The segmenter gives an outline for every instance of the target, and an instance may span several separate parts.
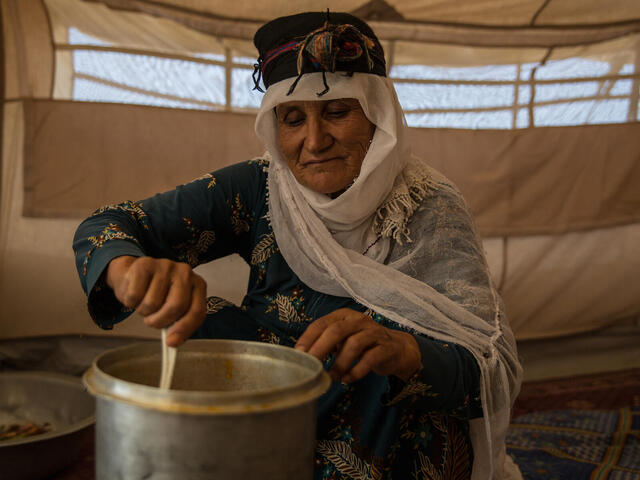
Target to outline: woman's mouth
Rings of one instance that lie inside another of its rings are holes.
[[[331,161],[340,159],[340,157],[334,156],[330,157],[326,157],[314,158],[308,159],[301,163],[304,167],[309,165],[325,163]]]

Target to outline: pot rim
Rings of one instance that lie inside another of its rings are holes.
[[[211,339],[187,340],[180,348],[179,353],[211,353],[216,356],[247,354],[266,357],[272,360],[290,361],[309,371],[309,377],[286,386],[248,391],[227,391],[163,390],[157,387],[139,384],[120,379],[105,372],[102,368],[120,361],[160,353],[159,345],[155,343],[138,343],[106,351],[94,359],[91,366],[83,376],[83,383],[94,396],[111,401],[122,402],[145,408],[176,413],[214,415],[229,415],[255,413],[291,408],[315,400],[329,388],[331,381],[321,362],[316,358],[306,353],[284,346],[250,341]]]

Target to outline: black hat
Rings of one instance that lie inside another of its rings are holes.
[[[300,77],[305,73],[318,72],[363,72],[386,76],[386,68],[383,49],[373,31],[365,22],[354,16],[347,13],[337,13],[336,12],[309,12],[277,18],[259,28],[254,37],[254,43],[259,53],[258,63],[255,65],[254,76],[255,87],[260,90],[259,84],[260,76],[267,88],[271,85],[287,78],[297,77],[290,89],[289,94],[293,91]],[[329,91],[325,81],[325,91],[318,94],[321,95]]]

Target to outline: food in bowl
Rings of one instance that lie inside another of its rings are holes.
[[[27,422],[5,425],[0,425],[0,441],[8,440],[12,440],[20,438],[24,438],[49,432],[52,426],[48,423],[41,423],[41,424],[31,421],[25,421]]]

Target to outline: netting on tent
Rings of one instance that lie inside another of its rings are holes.
[[[539,48],[466,46],[392,40],[385,42],[389,64],[389,75],[393,79],[410,126],[436,128],[499,129],[615,123],[638,120],[638,97],[633,88],[636,71],[635,59],[638,36],[631,34],[621,38],[588,46]],[[114,12],[101,5],[85,5],[80,9],[71,2],[49,0],[47,4],[56,27],[55,50],[58,56],[66,55],[68,60],[57,62],[58,78],[65,79],[56,83],[54,98],[98,102],[111,102],[206,110],[257,110],[262,95],[253,88],[252,72],[255,55],[250,41],[223,39],[213,43],[208,36],[173,26],[169,35],[182,35],[180,45],[160,41],[168,35],[160,28],[153,28],[154,37],[132,38],[115,28],[104,35],[105,16],[118,25],[126,15],[138,24],[143,14]],[[100,15],[90,15],[87,10],[102,11]],[[98,24],[87,20],[95,17]]]
[[[0,327],[4,336],[24,336],[36,333],[97,332],[87,317],[74,269],[70,241],[78,221],[103,204],[147,197],[227,165],[263,152],[253,132],[254,115],[261,99],[252,78],[256,52],[250,40],[259,24],[277,16],[308,10],[348,10],[368,20],[382,41],[393,80],[411,130],[415,151],[460,186],[482,232],[491,268],[503,296],[517,338],[534,338],[587,330],[640,313],[640,303],[633,285],[640,284],[640,188],[640,5],[631,0],[606,2],[541,0],[387,1],[267,2],[104,0],[2,0],[4,67],[3,163],[0,205],[0,299]],[[232,257],[208,269],[210,293],[240,301],[247,268]],[[130,322],[118,331],[149,333]],[[16,315],[27,319],[15,324]]]

